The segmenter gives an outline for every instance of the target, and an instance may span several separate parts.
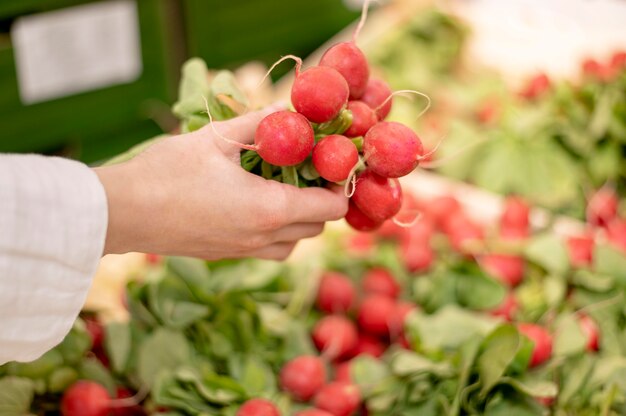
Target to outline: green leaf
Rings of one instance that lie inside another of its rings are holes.
[[[306,180],[315,180],[321,177],[315,168],[312,162],[312,159],[307,159],[298,169],[298,171],[302,177]]]
[[[277,381],[273,370],[266,362],[255,356],[246,356],[244,357],[235,357],[231,364],[231,372],[239,382],[245,389],[248,395],[252,397],[261,396],[270,396],[276,392]]]
[[[164,328],[159,328],[147,338],[142,343],[139,350],[138,375],[143,384],[150,386],[154,381],[159,373],[164,370],[174,370],[178,367],[190,362],[190,347],[184,335],[180,332]]]
[[[414,333],[420,341],[421,347],[427,351],[457,348],[473,337],[477,336],[483,336],[490,332],[498,323],[497,319],[473,313],[462,309],[454,305],[448,305],[431,315],[426,315],[418,311],[410,315],[407,320],[406,326],[411,337]]]
[[[575,271],[572,277],[572,283],[595,292],[605,292],[609,291],[615,287],[615,280],[611,277],[598,274],[589,270],[580,269]]]
[[[198,58],[192,58],[185,63],[182,68],[182,74],[179,89],[179,100],[173,105],[173,112],[179,117],[183,119],[191,115],[201,113],[206,111],[204,102],[201,96],[208,96],[209,92],[208,74],[208,70],[204,61]]]
[[[246,171],[251,172],[262,160],[259,154],[252,150],[245,150],[240,157],[240,164]]]
[[[131,350],[131,334],[129,324],[118,322],[111,322],[104,327],[106,332],[105,341],[105,347],[109,358],[110,358],[112,370],[117,373],[124,374],[128,362]]]
[[[360,355],[352,360],[350,366],[350,371],[351,379],[355,381],[362,395],[367,398],[373,395],[380,394],[382,389],[384,391],[385,384],[389,384],[391,375],[386,365],[378,359],[365,355]]]
[[[292,185],[298,187],[298,173],[295,166],[283,166],[282,168],[281,166],[282,177],[282,181],[283,183]]]
[[[511,363],[520,349],[522,342],[519,334],[516,328],[512,325],[506,324],[498,327],[492,332],[487,337],[483,342],[481,355],[478,358],[477,365],[478,373],[482,383],[481,395],[486,396],[489,391],[496,385]]]
[[[576,316],[572,314],[563,314],[558,317],[555,327],[554,354],[556,356],[568,356],[575,355],[584,351],[587,343],[587,339],[581,328],[580,324]]]
[[[70,367],[64,366],[56,369],[49,375],[48,380],[48,390],[53,393],[60,393],[64,391],[77,380],[79,376],[78,372],[74,369]]]
[[[34,385],[33,381],[27,378],[14,377],[11,376],[0,379],[0,416],[24,416],[30,414],[30,409],[34,396]]]
[[[212,372],[206,372],[199,374],[194,367],[181,367],[175,373],[175,377],[182,382],[189,383],[195,388],[202,398],[209,402],[223,405],[228,404],[241,399],[245,397],[245,391],[242,386],[230,377],[221,376]]]
[[[588,354],[582,354],[573,361],[571,365],[564,366],[563,369],[564,373],[562,379],[562,387],[558,399],[559,403],[564,406],[571,402],[574,397],[582,390],[588,381],[592,371],[593,371],[595,360]]]
[[[535,236],[531,239],[528,244],[525,251],[526,255],[529,259],[542,267],[548,271],[557,275],[565,273],[569,268],[569,259],[567,250],[565,245],[561,238],[553,234],[547,233]]]
[[[82,363],[79,369],[79,373],[81,378],[94,381],[104,386],[113,398],[116,393],[116,384],[114,379],[107,369],[100,361],[95,358],[87,358]]]
[[[623,286],[626,286],[626,257],[623,252],[616,248],[608,245],[596,245],[593,256],[595,272],[602,275],[612,276],[616,282]]]
[[[472,309],[488,310],[500,305],[506,295],[506,288],[499,282],[482,274],[471,274],[473,275],[461,276],[457,279],[457,296],[460,302],[465,306]]]
[[[485,410],[484,416],[542,416],[544,413],[544,408],[536,402],[526,399],[504,398],[500,397],[490,401]]]
[[[434,374],[440,377],[448,377],[454,374],[454,370],[449,362],[436,362],[416,353],[404,350],[398,350],[393,356],[390,364],[392,373],[398,376],[415,376],[421,374]]]
[[[247,97],[241,90],[237,84],[237,82],[232,72],[224,70],[217,73],[211,81],[210,86],[211,91],[214,96],[225,95],[233,99],[243,105],[248,106],[249,102]]]
[[[56,348],[45,352],[41,357],[34,361],[25,363],[11,362],[7,364],[7,371],[9,375],[34,379],[47,377],[55,368],[60,367],[63,363],[63,357],[59,350]]]
[[[504,377],[500,379],[500,384],[505,384],[510,386],[519,392],[534,398],[537,397],[545,397],[549,398],[554,397],[558,394],[558,387],[554,382],[540,379],[519,378]]]
[[[193,293],[196,294],[196,290],[204,291],[211,276],[205,261],[198,259],[186,257],[180,257],[174,256],[167,258],[167,267],[178,276],[183,279]]]
[[[189,387],[178,380],[173,373],[166,371],[162,371],[154,381],[151,391],[151,396],[156,405],[184,411],[185,414],[198,415],[202,412],[207,412],[207,414],[214,414],[214,408],[207,403],[197,390]]]

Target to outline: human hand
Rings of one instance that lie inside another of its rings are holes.
[[[122,164],[95,169],[106,191],[108,203],[109,219],[104,254],[134,251],[197,257],[212,260],[224,258],[254,257],[277,260],[286,258],[299,240],[317,235],[322,231],[325,222],[342,218],[346,214],[348,202],[342,191],[333,191],[321,188],[300,188],[261,178],[244,170],[240,165],[240,148],[217,137],[213,127],[222,135],[242,143],[253,143],[255,129],[260,120],[278,108],[272,107],[227,121],[216,122],[197,131],[168,138],[155,144],[133,159]]]

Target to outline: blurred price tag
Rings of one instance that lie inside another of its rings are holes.
[[[115,0],[83,5],[19,18],[13,26],[11,35],[15,52],[17,72],[21,99],[24,104],[30,104],[105,87],[134,81],[140,76],[142,69],[141,51],[137,12],[137,6],[134,0]]]

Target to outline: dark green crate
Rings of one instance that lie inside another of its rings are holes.
[[[113,86],[26,106],[20,102],[12,48],[10,42],[0,41],[0,146],[0,152],[41,152],[66,146],[83,150],[72,155],[88,161],[107,156],[106,142],[117,143],[112,149],[128,147],[161,131],[151,119],[151,112],[146,110],[150,103],[161,103],[160,107],[168,107],[175,97],[176,85],[180,60],[172,41],[170,14],[171,2],[167,0],[137,0],[143,67],[141,77],[133,83]],[[6,0],[0,3],[0,20],[6,22],[20,15],[51,10],[90,2],[75,0]],[[122,137],[125,144],[119,145]],[[136,135],[127,135],[134,131]]]
[[[251,60],[260,60],[269,65],[284,55],[293,54],[305,57],[359,16],[359,12],[347,9],[341,0],[279,0],[275,1],[257,0],[184,0],[183,5],[189,55],[202,57],[211,68],[232,68]],[[282,65],[273,76],[277,77],[294,66]]]

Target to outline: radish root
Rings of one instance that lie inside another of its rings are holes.
[[[251,145],[247,145],[226,137],[224,136],[215,128],[212,116],[210,112],[209,105],[206,97],[202,94],[202,99],[204,100],[205,106],[206,111],[209,118],[209,124],[214,134],[221,139],[228,143],[243,149],[257,151],[259,146]]]
[[[356,177],[356,173],[359,168],[364,166],[365,160],[367,158],[359,159],[356,164],[351,169],[345,184],[344,189],[344,194],[347,198],[351,198],[353,196],[356,189],[356,185],[357,181]]]
[[[368,11],[371,0],[365,0],[363,3],[361,16],[358,24],[353,33],[352,37],[352,41],[355,45],[357,40],[357,39],[367,19]]]
[[[392,222],[402,228],[409,228],[415,225],[420,220],[422,216],[421,212],[417,211],[416,215],[414,217],[411,221],[407,222],[400,221],[397,217],[397,215],[392,218]]]
[[[258,89],[271,73],[275,68],[278,65],[286,60],[291,59],[296,62],[295,71],[295,77],[299,76],[301,68],[303,62],[301,58],[291,54],[282,57],[271,66],[257,85],[256,89]]]
[[[420,167],[424,169],[435,169],[445,165],[448,162],[460,156],[471,148],[484,143],[488,141],[489,137],[484,139],[478,140],[465,146],[464,146],[453,153],[443,158],[433,161],[420,163]]]
[[[426,99],[427,103],[424,109],[418,114],[416,118],[418,119],[425,113],[430,109],[432,102],[431,98],[427,94],[414,90],[399,90],[391,93],[380,105],[376,107],[375,111],[378,112],[383,107],[396,95],[401,95],[406,97],[406,94],[412,94],[420,96]]]

